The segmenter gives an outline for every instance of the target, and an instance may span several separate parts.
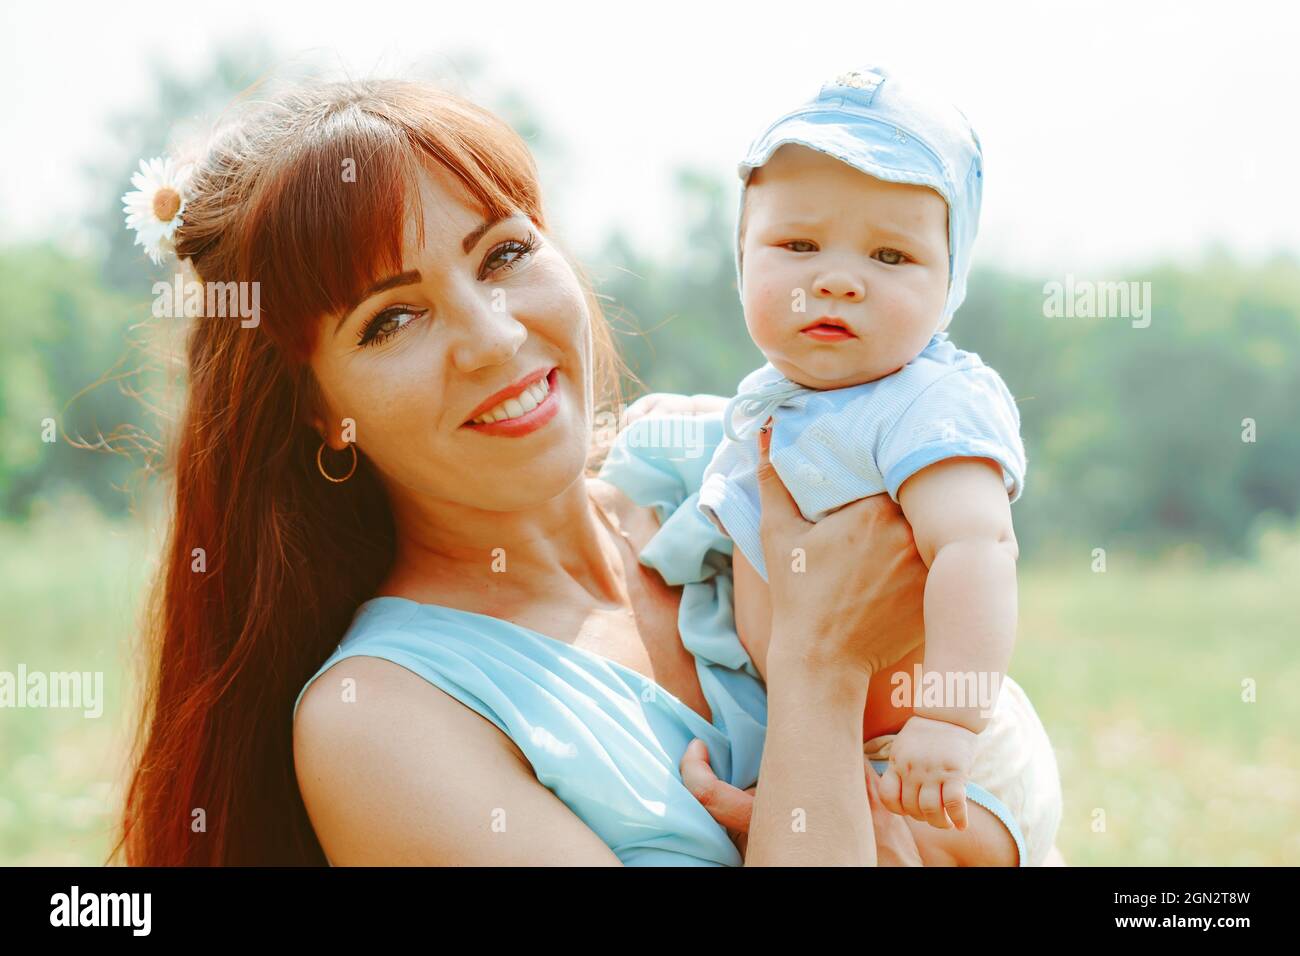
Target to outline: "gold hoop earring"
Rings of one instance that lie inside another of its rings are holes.
[[[336,478],[328,474],[324,469],[322,457],[326,444],[323,440],[316,455],[316,460],[320,473],[329,481],[333,483],[341,483],[347,481],[355,471],[358,459],[357,452],[354,444],[349,441],[348,446],[352,453],[352,464],[350,469],[347,474],[340,478]]]

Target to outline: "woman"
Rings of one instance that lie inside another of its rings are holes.
[[[709,636],[731,626],[725,545],[700,535],[687,461],[701,470],[712,446],[639,448],[623,434],[598,478],[590,475],[595,410],[617,406],[618,359],[593,293],[548,235],[533,163],[523,142],[497,118],[459,99],[415,83],[367,82],[310,86],[255,105],[226,125],[197,161],[173,244],[202,280],[259,284],[258,323],[208,317],[195,323],[189,343],[188,401],[177,432],[176,509],[155,600],[152,677],[122,834],[131,864],[496,864],[741,863],[719,822],[749,838],[744,863],[918,863],[912,828],[880,808],[861,754],[861,721],[869,677],[918,643],[924,570],[898,510],[883,497],[857,503],[815,526],[805,523],[770,470],[764,498],[764,545],[774,557],[802,547],[815,568],[819,544],[844,533],[870,541],[876,557],[867,565],[772,576],[774,615],[766,697],[749,661],[709,659]],[[720,428],[718,400],[701,399],[680,422]],[[761,754],[764,786],[747,806]],[[1015,846],[994,820],[987,838]]]

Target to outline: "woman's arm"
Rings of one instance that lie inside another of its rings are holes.
[[[294,727],[295,766],[301,792],[316,835],[333,865],[581,865],[621,865],[617,857],[599,837],[538,780],[521,751],[496,726],[443,691],[396,664],[379,658],[355,657],[338,662],[312,683],[300,704]],[[356,702],[345,702],[338,690],[340,680],[356,679]]]
[[[769,428],[758,433],[762,536],[773,611],[771,635],[767,656],[768,728],[750,830],[746,864],[876,865],[877,853],[864,777],[861,735],[867,688],[872,673],[907,653],[923,639],[922,601],[926,572],[906,523],[894,502],[875,497],[854,502],[815,524],[806,521],[768,460]],[[836,558],[846,538],[864,548],[864,560],[845,562]]]
[[[768,697],[768,727],[751,823],[746,865],[876,866],[877,856],[864,784],[860,718],[866,701],[866,682],[793,650],[782,658],[782,636],[774,632],[769,664]]]

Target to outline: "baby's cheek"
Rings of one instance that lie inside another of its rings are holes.
[[[752,339],[762,348],[776,340],[792,314],[789,292],[779,282],[769,281],[758,284],[746,298],[745,306],[746,320]]]
[[[880,325],[881,335],[878,341],[880,352],[879,357],[884,364],[894,367],[903,365],[915,358],[925,347],[940,323],[941,304],[938,309],[930,309],[926,303],[917,297],[905,295],[899,295],[891,298],[878,313],[884,320]]]

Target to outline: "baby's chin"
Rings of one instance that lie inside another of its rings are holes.
[[[812,389],[825,390],[851,387],[878,380],[902,368],[911,357],[895,362],[886,357],[872,357],[865,360],[859,351],[844,349],[841,355],[827,354],[799,357],[793,360],[783,356],[768,356],[774,367],[787,378],[796,383]]]

